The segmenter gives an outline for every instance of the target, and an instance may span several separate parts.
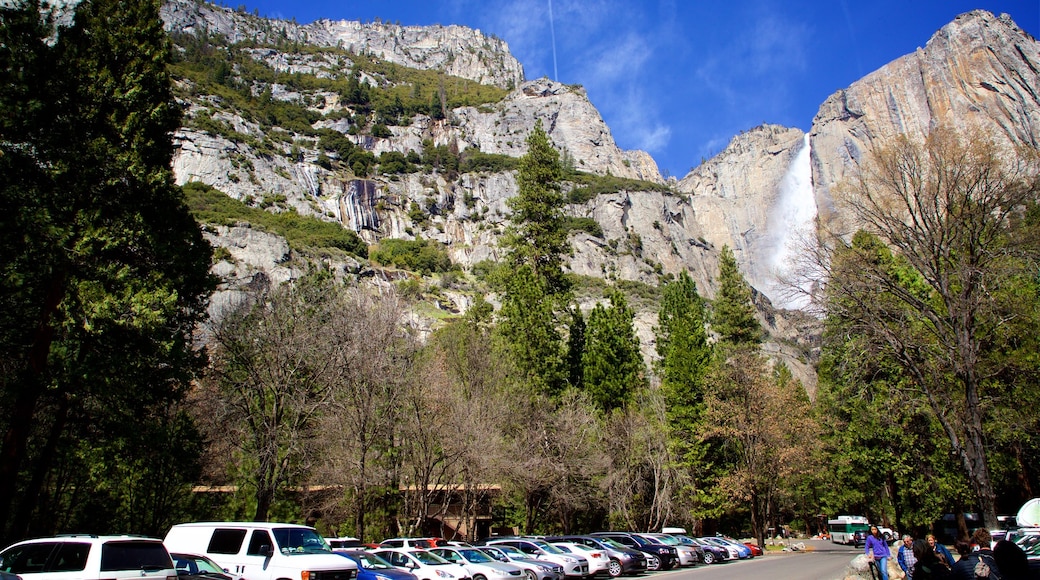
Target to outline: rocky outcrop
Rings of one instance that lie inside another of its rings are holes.
[[[162,16],[167,30],[175,33],[220,35],[231,43],[246,41],[276,45],[291,42],[348,51],[355,54],[363,52],[374,55],[383,60],[412,68],[440,70],[450,75],[504,88],[512,88],[519,85],[524,79],[522,66],[509,52],[507,44],[500,39],[485,35],[478,30],[460,26],[404,26],[377,22],[373,23],[321,20],[305,25],[290,21],[269,19],[194,0],[167,0],[162,7]],[[351,66],[349,59],[332,58],[346,69]]]
[[[943,124],[967,131],[976,129],[999,142],[1040,147],[1040,44],[1005,15],[997,16],[978,9],[960,16],[933,35],[924,48],[898,59],[834,94],[820,108],[812,127],[812,154],[813,178],[822,219],[835,219],[831,196],[834,186],[846,178],[872,148],[899,133],[919,139],[932,128]]]
[[[563,84],[543,78],[525,83],[501,102],[489,107],[456,109],[453,114],[457,122],[459,140],[488,153],[498,153],[518,157],[526,151],[525,141],[537,122],[541,123],[554,145],[565,157],[570,158],[576,170],[663,183],[656,164],[647,154],[640,152],[623,152],[617,146],[608,127],[581,87]]]
[[[749,284],[766,292],[773,284],[777,253],[784,242],[778,230],[790,226],[775,219],[783,212],[785,179],[797,155],[805,145],[802,131],[775,125],[763,125],[736,136],[722,153],[702,164],[678,182],[677,191],[687,195],[693,218],[701,230],[705,242],[716,249],[726,245],[732,249]],[[811,196],[811,189],[805,194]]]

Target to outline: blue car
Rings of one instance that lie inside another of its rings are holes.
[[[417,580],[416,576],[395,567],[386,560],[375,554],[358,550],[356,551],[338,551],[334,553],[354,561],[358,566],[357,580]]]

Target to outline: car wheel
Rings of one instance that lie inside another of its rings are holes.
[[[615,559],[610,559],[608,566],[608,573],[610,577],[615,578],[621,576],[623,572],[623,568],[620,562]]]
[[[525,570],[524,572],[525,580],[538,580],[537,576],[533,571],[529,570]]]
[[[715,562],[715,557],[713,553],[709,552],[705,552],[704,555],[703,560],[704,564],[709,564],[709,565]]]
[[[651,571],[655,571],[660,569],[661,562],[657,557],[652,555],[647,555],[647,570]]]
[[[472,580],[487,580],[485,576],[480,574],[477,574],[472,577]]]

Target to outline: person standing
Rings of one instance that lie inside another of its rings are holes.
[[[889,580],[888,570],[887,565],[890,554],[889,546],[881,535],[876,525],[871,525],[869,529],[869,533],[866,539],[865,548],[865,554],[870,558],[871,562],[876,563],[878,567],[881,580]]]
[[[941,562],[948,568],[952,568],[955,561],[952,554],[946,546],[938,542],[933,534],[927,534],[926,539],[928,544],[939,560]]]
[[[909,535],[902,536],[902,544],[899,548],[897,554],[897,561],[899,566],[906,575],[907,578],[912,580],[914,577],[914,566],[917,562],[917,558],[914,553],[913,546],[914,545],[913,538]]]

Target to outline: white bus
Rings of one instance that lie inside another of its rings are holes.
[[[827,524],[832,543],[844,544],[848,545],[857,543],[856,532],[863,532],[859,538],[865,541],[865,537],[869,529],[869,523],[866,517],[860,516],[840,515],[834,519],[828,520]]]

